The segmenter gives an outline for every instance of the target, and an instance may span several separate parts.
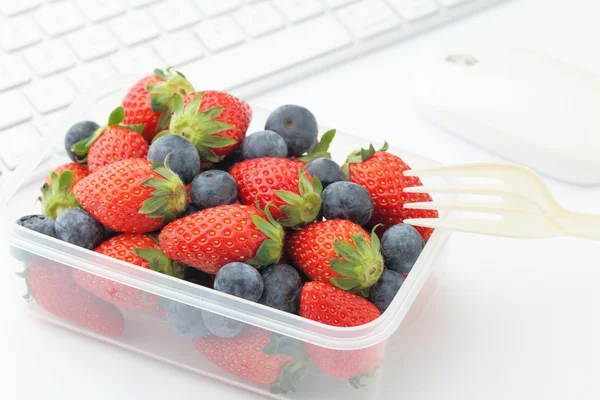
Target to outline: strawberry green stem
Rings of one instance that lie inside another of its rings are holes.
[[[44,184],[41,189],[42,195],[39,199],[41,201],[43,214],[55,219],[65,210],[71,208],[79,207],[79,204],[71,191],[71,187],[74,177],[73,171],[69,170],[65,170],[59,176],[54,172],[51,173],[51,178],[50,185]]]
[[[377,152],[386,152],[389,146],[386,141],[380,150],[376,150],[372,144],[370,144],[369,148],[365,149],[356,150],[349,154],[345,162],[342,167],[342,171],[344,175],[346,180],[349,180],[349,168],[350,164],[363,162],[367,160]]]
[[[157,129],[160,131],[168,127],[172,112],[170,102],[174,95],[184,97],[189,94],[194,92],[194,88],[184,75],[177,71],[172,71],[170,67],[163,71],[156,68],[153,73],[162,80],[147,87],[147,91],[151,94],[151,108],[153,112],[161,112]]]
[[[180,264],[177,263],[168,258],[161,250],[146,248],[137,248],[131,251],[148,262],[152,270],[167,275],[182,278],[183,276],[183,269]]]
[[[265,206],[264,212],[268,220],[266,220],[256,215],[251,215],[251,218],[257,229],[267,236],[267,238],[259,247],[254,258],[247,261],[247,263],[258,267],[276,263],[279,261],[282,255],[282,250],[284,235],[284,231],[282,227],[272,216],[269,209],[271,202]]]
[[[187,199],[184,185],[179,176],[172,171],[168,165],[169,156],[166,157],[164,165],[159,162],[152,163],[152,169],[162,178],[151,178],[142,182],[143,186],[154,188],[150,198],[144,201],[138,213],[145,214],[150,218],[162,218],[165,224],[172,221],[186,209],[187,205]]]
[[[292,356],[292,359],[282,370],[279,377],[279,381],[270,388],[271,393],[276,394],[283,394],[296,391],[296,386],[300,380],[305,377],[308,371],[309,363],[309,357],[302,343],[295,339],[275,333],[270,336],[270,343],[263,348],[263,353],[269,356],[284,355]]]
[[[313,177],[312,184],[309,180],[304,169],[299,168],[299,181],[298,188],[299,194],[288,191],[277,190],[273,192],[288,205],[280,206],[287,218],[279,222],[284,226],[289,227],[294,227],[306,224],[314,221],[317,217],[321,207],[321,202],[322,184],[317,177]]]
[[[299,157],[299,160],[307,163],[317,158],[331,158],[331,153],[329,152],[329,148],[331,143],[334,138],[336,133],[336,129],[331,129],[323,134],[320,139],[312,149],[305,156]]]

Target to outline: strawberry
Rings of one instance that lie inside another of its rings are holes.
[[[160,251],[160,247],[151,236],[140,234],[121,234],[110,239],[99,245],[94,251],[98,253],[148,269],[152,269],[170,275],[174,275],[174,267],[170,260]],[[77,269],[73,269],[72,275],[76,283],[81,287],[108,302],[127,309],[143,309],[153,307],[156,302],[156,295],[148,294],[139,289],[126,285]]]
[[[30,292],[40,306],[50,313],[60,318],[90,329],[106,336],[115,337],[120,335],[124,329],[124,319],[122,314],[115,306],[105,302],[92,294],[80,288],[71,277],[71,268],[58,264],[43,264],[39,262],[30,262],[25,274]]]
[[[203,92],[190,93],[183,99],[176,95],[172,100],[172,107],[174,111],[169,128],[170,133],[182,135],[192,142],[200,152],[202,161],[217,162],[238,148],[245,135],[251,120],[252,114],[251,109],[247,103],[229,94],[216,91],[207,91]]]
[[[281,258],[281,248],[284,234],[283,229],[272,217],[267,206],[264,213],[252,206],[236,205],[232,204],[209,208],[177,220],[164,227],[159,236],[161,248],[169,258],[194,267],[210,274],[215,274],[221,267],[230,262],[241,261],[252,265],[259,266],[275,263]]]
[[[373,232],[370,236],[361,226],[347,220],[328,220],[309,225],[288,235],[286,243],[290,261],[306,274],[310,280],[330,283],[342,289],[363,293],[378,280],[382,273],[384,268],[379,239]]]
[[[71,189],[82,179],[88,175],[88,169],[86,165],[75,163],[69,163],[60,166],[53,171],[56,175],[60,177],[61,173],[67,170],[72,171],[74,176],[73,175],[73,180],[71,184]],[[51,181],[52,175],[50,174],[46,179],[46,183],[49,187],[51,185]]]
[[[153,163],[145,159],[127,159],[109,165],[89,175],[78,183],[74,189],[75,196],[83,208],[104,225],[118,232],[131,233],[142,233],[154,231],[171,221],[185,210],[187,203],[184,186],[181,180],[168,166],[169,161],[165,160],[165,164]]]
[[[383,234],[384,229],[402,222],[405,218],[438,218],[438,211],[404,209],[404,203],[421,202],[428,202],[433,201],[428,194],[404,193],[403,188],[423,185],[418,177],[403,177],[403,172],[411,168],[400,158],[387,152],[388,146],[386,142],[381,150],[376,151],[372,145],[367,149],[354,152],[350,155],[342,168],[348,180],[361,185],[369,191],[374,203],[374,210],[371,222],[373,226],[379,224],[383,225],[383,229],[378,233]],[[416,227],[424,239],[428,240],[433,233],[433,229]]]
[[[240,378],[253,383],[272,385],[271,392],[276,393],[295,392],[295,384],[307,373],[305,351],[301,343],[290,338],[275,334],[263,329],[248,325],[240,334],[232,338],[223,338],[213,335],[205,336],[193,341],[194,346],[198,351],[212,362]]]
[[[73,193],[75,174],[73,169],[65,168],[59,173],[55,172],[67,166],[63,166],[58,168],[50,174],[46,182],[41,189],[42,195],[38,199],[42,206],[42,210],[43,214],[56,219],[61,212],[69,208],[79,207],[79,204]]]
[[[117,107],[109,116],[108,124],[103,126],[98,129],[88,138],[76,143],[72,148],[73,152],[80,158],[82,163],[87,162],[90,174],[105,166],[121,160],[133,158],[144,158],[148,155],[149,146],[141,135],[143,127],[142,125],[123,125],[124,111],[122,107]]]
[[[335,287],[330,284],[319,282],[309,282],[304,285],[301,295],[300,315],[305,318],[336,327],[354,327],[369,323],[380,316],[378,309],[366,299]],[[355,385],[360,382],[360,377],[372,373],[381,363],[385,355],[386,342],[382,342],[373,346],[358,350],[337,350],[325,348],[312,344],[306,343],[306,348],[312,359],[319,368],[329,375],[343,379],[351,379],[351,383]]]
[[[165,71],[155,68],[154,73],[143,78],[130,88],[122,103],[125,113],[124,123],[129,125],[140,124],[143,126],[143,137],[149,142],[153,139],[158,132],[168,127],[172,111],[169,103],[174,94],[185,96],[190,93],[194,92],[194,88],[182,74],[176,71],[172,73],[170,67]]]
[[[311,177],[306,171],[304,166],[300,166],[297,162],[283,158],[271,158],[267,157],[243,161],[235,165],[230,172],[237,184],[239,191],[239,197],[242,204],[250,205],[256,203],[262,208],[271,202],[273,206],[273,217],[283,225],[290,227],[301,225],[314,221],[318,215],[321,205],[321,199],[322,185],[318,178]]]

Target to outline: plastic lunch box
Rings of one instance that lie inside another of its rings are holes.
[[[375,399],[385,386],[386,367],[403,355],[394,353],[394,343],[410,321],[404,320],[407,312],[423,288],[432,269],[444,263],[443,250],[449,236],[448,232],[436,231],[425,247],[424,251],[387,311],[378,319],[366,325],[352,328],[332,327],[214,291],[203,287],[122,262],[25,229],[13,222],[20,216],[39,212],[39,205],[35,202],[44,179],[56,166],[68,162],[67,154],[60,154],[54,149],[62,140],[62,134],[76,121],[90,119],[102,124],[111,110],[119,104],[129,86],[135,81],[137,77],[124,76],[99,85],[75,102],[54,131],[59,137],[49,137],[14,174],[4,186],[0,199],[4,212],[2,225],[13,259],[8,261],[13,271],[23,270],[23,263],[53,264],[85,271],[173,301],[182,302],[265,330],[296,339],[303,347],[314,345],[333,350],[332,357],[356,356],[363,349],[384,349],[386,355],[380,366],[368,376],[362,377],[360,387],[355,388],[346,380],[327,375],[314,365],[310,365],[307,374],[296,387],[296,392],[272,394],[269,385],[253,383],[244,378],[248,372],[243,364],[237,366],[238,374],[234,375],[194,350],[192,340],[179,335],[169,324],[163,313],[156,309],[136,310],[121,309],[125,322],[124,334],[116,338],[109,338],[48,313],[33,300],[28,301],[24,308],[30,315],[88,336],[228,383],[269,397],[301,399]],[[332,157],[341,164],[349,152],[369,145],[364,139],[338,132],[334,142]],[[391,149],[390,152],[401,156],[413,169],[434,166],[434,162],[419,156]],[[261,130],[269,113],[253,106],[253,119],[249,132]],[[26,289],[22,278],[16,278],[20,283]]]

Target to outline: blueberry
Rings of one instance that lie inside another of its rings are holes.
[[[324,188],[335,182],[344,181],[344,176],[340,167],[336,162],[330,159],[326,158],[317,158],[308,163],[306,170],[311,176],[319,178],[322,183]]]
[[[191,182],[200,170],[200,157],[198,152],[194,145],[188,140],[182,136],[178,135],[166,135],[153,142],[150,147],[147,158],[152,161],[157,161],[163,163],[166,157],[170,154],[168,163],[170,168],[180,177],[184,184]]]
[[[311,149],[317,143],[318,129],[317,122],[314,116],[310,111],[303,107],[295,105],[285,105],[277,108],[269,116],[265,125],[265,129],[273,131],[279,134],[287,144],[289,156],[300,156]]]
[[[194,205],[200,210],[227,204],[232,204],[237,200],[238,194],[238,189],[234,178],[227,172],[216,170],[208,170],[195,177],[190,188],[190,196]]]
[[[382,314],[387,309],[405,280],[401,273],[390,270],[384,270],[379,280],[370,288],[369,301],[375,305]]]
[[[262,131],[259,131],[245,137],[241,145],[242,157],[245,160],[266,157],[273,157],[286,158],[288,154],[288,148],[286,143],[280,135],[272,131],[266,130]]]
[[[263,279],[257,269],[247,264],[239,262],[232,262],[222,267],[217,273],[215,277],[214,286],[215,290],[246,299],[253,302],[257,302],[261,297],[263,293],[264,285]]]
[[[65,149],[69,157],[73,161],[78,161],[77,156],[71,149],[73,145],[82,140],[90,137],[99,127],[97,123],[90,121],[83,121],[77,123],[70,128],[67,132],[65,136],[64,143]]]
[[[387,229],[382,238],[381,244],[385,260],[385,265],[390,269],[402,274],[408,274],[412,268],[422,251],[424,245],[424,241],[418,231],[412,226],[404,224],[398,224]]]
[[[202,310],[202,315],[203,321],[207,329],[213,334],[222,338],[230,338],[235,336],[241,332],[245,326],[245,323],[204,310]]]
[[[198,208],[191,204],[188,204],[184,212],[180,218],[191,215],[198,212],[199,210]]]
[[[104,240],[105,232],[104,226],[83,209],[77,208],[71,208],[63,211],[56,220],[55,227],[57,238],[66,242],[85,248],[92,250],[95,248]]]
[[[221,161],[212,165],[211,169],[216,170],[220,170],[228,172],[238,163],[242,160],[242,156],[241,149],[239,148],[234,151],[228,155]]]
[[[364,225],[368,223],[372,216],[374,208],[372,198],[365,188],[355,183],[344,181],[331,183],[322,193],[322,206],[321,211],[324,217],[329,220],[336,219],[342,219],[349,220],[359,225]]]
[[[42,215],[27,215],[17,220],[17,224],[18,224],[32,230],[49,236],[56,237],[55,228],[55,221],[48,216]]]
[[[209,334],[209,332],[204,323],[202,316],[202,310],[186,304],[174,301],[171,301],[166,308],[166,316],[171,325],[183,336],[190,339],[196,339]]]
[[[104,229],[105,234],[104,237],[103,241],[105,241],[111,239],[111,238],[121,234],[121,233],[114,230],[110,228],[105,226]]]
[[[263,294],[259,301],[262,304],[283,311],[299,315],[300,297],[303,285],[300,275],[294,267],[286,264],[274,264],[266,267],[260,270],[264,283],[264,289]]]
[[[184,271],[184,275],[183,279],[188,282],[190,282],[205,287],[212,288],[213,284],[211,276],[207,273],[200,270],[196,268],[188,266],[185,266]]]

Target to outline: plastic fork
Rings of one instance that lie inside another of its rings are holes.
[[[566,209],[557,202],[546,185],[536,173],[529,169],[518,165],[503,163],[478,163],[472,164],[456,165],[405,171],[404,176],[417,176],[421,178],[435,177],[442,178],[446,184],[437,186],[424,186],[405,188],[406,193],[444,193],[457,195],[449,201],[441,201],[408,203],[403,206],[409,209],[437,210],[444,212],[440,218],[405,219],[404,223],[417,226],[490,235],[530,239],[569,236],[600,240],[600,215],[573,212]]]

